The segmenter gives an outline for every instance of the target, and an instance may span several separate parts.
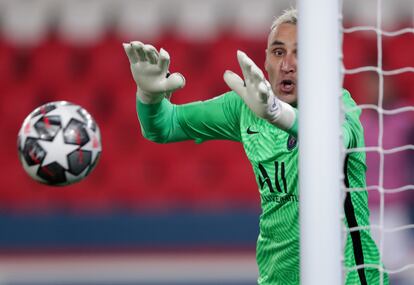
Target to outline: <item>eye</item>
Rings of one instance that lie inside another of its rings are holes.
[[[277,48],[273,50],[272,49],[272,53],[276,56],[283,56],[285,54],[285,50],[281,48]]]

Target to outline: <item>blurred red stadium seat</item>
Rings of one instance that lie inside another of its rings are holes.
[[[383,37],[383,45],[384,55],[383,66],[384,70],[391,70],[398,69],[406,67],[413,67],[414,61],[414,53],[412,52],[414,49],[414,33],[406,33],[401,35],[393,37]],[[414,77],[414,72],[405,72],[397,75],[390,76],[395,80],[396,84],[397,91],[402,98],[411,102],[411,104],[414,104],[414,87],[413,83]],[[404,26],[409,26],[408,24]]]
[[[129,64],[122,48],[122,36],[109,33],[102,41],[90,45],[78,46],[65,42],[52,34],[39,46],[28,49],[23,49],[0,40],[0,83],[1,100],[0,110],[5,118],[0,124],[5,139],[3,143],[7,150],[16,149],[16,135],[24,118],[36,107],[49,101],[66,100],[80,105],[87,109],[96,120],[101,129],[103,146],[102,156],[96,170],[84,182],[62,189],[49,188],[32,181],[24,173],[17,159],[17,154],[10,151],[1,155],[11,162],[0,171],[4,186],[0,193],[1,205],[11,209],[45,211],[61,208],[70,211],[109,211],[115,209],[167,211],[180,208],[212,209],[258,207],[260,200],[253,172],[240,144],[232,142],[206,142],[198,146],[193,141],[162,145],[151,142],[142,137],[135,107],[135,96],[136,88],[129,69]],[[263,67],[265,56],[266,39],[248,39],[227,32],[223,32],[212,40],[193,42],[176,35],[167,34],[152,43],[158,50],[161,46],[168,51],[171,57],[170,72],[180,72],[187,78],[186,86],[174,94],[172,102],[178,104],[212,98],[229,90],[222,79],[225,69],[241,74],[236,55],[238,49],[245,51],[259,66]],[[346,69],[376,65],[377,56],[376,39],[374,34],[358,32],[344,35],[344,62]],[[384,39],[384,69],[388,70],[413,65],[413,35],[408,34],[398,37]],[[378,76],[371,72],[345,77],[345,86],[349,88],[358,103],[377,103]],[[413,73],[405,73],[394,77],[400,93],[409,100],[414,101]],[[404,48],[395,52],[395,46]],[[391,86],[390,80],[385,84]]]

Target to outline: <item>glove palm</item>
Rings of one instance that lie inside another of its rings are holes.
[[[159,53],[152,45],[144,45],[143,43],[135,41],[128,44],[122,44],[130,62],[130,66],[133,77],[137,85],[137,96],[143,103],[152,104],[160,102],[165,97],[169,97],[173,91],[184,87],[185,83],[185,78],[179,73],[169,74],[168,70],[170,62],[170,58],[168,52],[161,48]]]
[[[237,56],[245,81],[236,74],[231,71],[226,71],[224,75],[224,79],[227,85],[241,97],[245,103],[257,116],[267,120],[278,127],[286,130],[292,127],[295,121],[296,115],[293,107],[277,98],[274,94],[269,83],[265,78],[263,73],[257,66],[245,53],[238,51]]]

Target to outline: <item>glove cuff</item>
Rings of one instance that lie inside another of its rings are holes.
[[[292,128],[292,127],[295,123],[296,119],[296,113],[294,108],[289,104],[279,100],[277,102],[279,106],[275,108],[270,119],[269,118],[269,122],[281,129],[282,129],[286,131]]]
[[[162,101],[165,96],[166,95],[162,93],[158,94],[154,94],[152,93],[150,94],[143,91],[139,88],[137,88],[136,96],[139,101],[145,104],[156,104]]]

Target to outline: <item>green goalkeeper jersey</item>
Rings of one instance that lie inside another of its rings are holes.
[[[260,231],[257,243],[256,257],[259,270],[258,283],[262,285],[280,285],[299,284],[300,253],[298,248],[300,243],[298,181],[298,147],[296,126],[286,132],[257,117],[244,103],[236,93],[230,92],[206,101],[180,105],[174,105],[165,99],[159,104],[147,105],[137,102],[137,108],[143,135],[150,140],[161,143],[191,140],[198,142],[215,139],[225,139],[241,142],[253,168],[260,194],[262,211],[259,225]],[[368,228],[348,233],[344,250],[345,284],[380,284],[380,272],[375,268],[381,265],[378,250]],[[369,215],[367,191],[358,191],[345,194],[344,208],[345,218],[344,222],[349,228],[369,226]],[[365,188],[365,154],[361,152],[347,154],[344,165],[345,185],[350,188]],[[347,113],[342,127],[345,147],[351,148],[364,146],[363,129],[359,120],[360,110],[355,109]],[[349,93],[344,90],[343,101],[346,107],[351,108],[356,106]],[[388,276],[383,274],[383,284],[388,284]],[[371,265],[365,268],[355,267],[362,264]]]

